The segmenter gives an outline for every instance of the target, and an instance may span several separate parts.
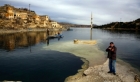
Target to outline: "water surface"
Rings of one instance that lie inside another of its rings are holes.
[[[77,70],[81,68],[81,66],[83,63],[80,59],[72,54],[64,52],[63,53],[58,51],[46,50],[43,48],[44,46],[48,47],[51,45],[56,46],[56,44],[61,47],[62,46],[58,44],[60,43],[64,43],[69,41],[73,41],[75,39],[85,40],[89,40],[90,38],[90,29],[88,28],[73,28],[72,27],[73,31],[65,31],[63,32],[64,38],[59,39],[61,40],[55,39],[50,39],[49,42],[49,46],[47,43],[46,39],[47,37],[46,32],[35,32],[25,33],[1,34],[0,37],[0,78],[1,76],[0,81],[3,80],[21,80],[27,82],[35,81],[39,81],[42,80],[42,82],[63,82],[65,78],[71,75],[76,74]],[[97,40],[100,48],[103,52],[108,47],[110,42],[113,41],[115,44],[117,48],[117,58],[121,59],[130,64],[134,67],[140,70],[140,51],[139,53],[140,47],[140,32],[138,31],[124,31],[117,30],[119,31],[113,30],[109,30],[93,29],[92,38],[93,40]]]
[[[78,69],[80,69],[83,62],[80,58],[75,56],[72,54],[63,52],[48,50],[43,49],[42,46],[48,46],[46,38],[47,38],[46,33],[47,32],[32,32],[28,33],[20,33],[2,34],[0,36],[0,81],[6,80],[13,81],[33,82],[64,82],[65,78],[69,77],[68,76],[76,74]],[[58,40],[52,39],[50,39],[50,42],[55,43],[53,42],[58,42]]]

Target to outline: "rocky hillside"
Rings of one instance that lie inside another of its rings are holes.
[[[129,22],[113,22],[108,24],[97,26],[94,28],[98,28],[109,29],[122,29],[126,30],[124,29],[129,30],[137,30],[135,29],[140,30],[140,18],[133,21]]]
[[[10,7],[16,12],[24,12],[28,14],[30,13],[32,15],[36,14],[35,11],[31,10],[30,9],[30,12],[28,8],[15,8],[15,7],[8,4],[3,5],[5,6],[0,6],[0,13],[6,12],[6,8],[9,7]]]
[[[27,8],[15,8],[15,7],[8,4],[4,4],[6,5],[0,7],[0,29],[21,29],[36,28],[55,28],[59,29],[60,27],[62,30],[62,26],[58,23],[55,21],[50,21],[52,20],[48,17],[50,16],[44,15],[40,15],[36,14],[36,12],[32,10],[30,10]]]

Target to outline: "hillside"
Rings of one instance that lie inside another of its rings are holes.
[[[36,28],[52,28],[61,29],[63,28],[59,23],[55,21],[51,21],[50,17],[47,15],[40,15],[36,14],[36,12],[32,10],[30,10],[26,8],[15,8],[15,7],[8,4],[3,5],[5,6],[0,6],[0,29],[8,29],[6,30],[15,29],[21,29]]]
[[[118,29],[131,30],[140,30],[140,18],[133,21],[129,22],[113,22],[111,23],[98,26],[94,27],[97,28],[110,29]]]
[[[30,10],[30,12],[28,8],[15,8],[15,7],[8,4],[3,5],[5,6],[0,6],[0,13],[6,12],[6,8],[9,7],[11,7],[14,11],[15,12],[23,12],[29,14],[29,13],[33,15],[37,13],[34,12],[36,11]]]

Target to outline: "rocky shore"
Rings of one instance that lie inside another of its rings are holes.
[[[84,74],[80,77],[75,76],[77,75],[69,77],[69,79],[65,82],[140,82],[135,80],[136,74],[132,71],[133,70],[124,65],[117,63],[116,65],[117,75],[114,75],[106,72],[108,72],[108,59],[104,64],[100,65],[92,66],[88,68],[88,69],[84,71]]]

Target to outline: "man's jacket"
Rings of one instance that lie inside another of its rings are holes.
[[[107,53],[108,51],[108,56],[106,56],[110,59],[116,60],[116,53],[117,49],[114,45],[113,47],[109,46],[106,50]],[[110,47],[111,49],[112,50],[109,49]]]

